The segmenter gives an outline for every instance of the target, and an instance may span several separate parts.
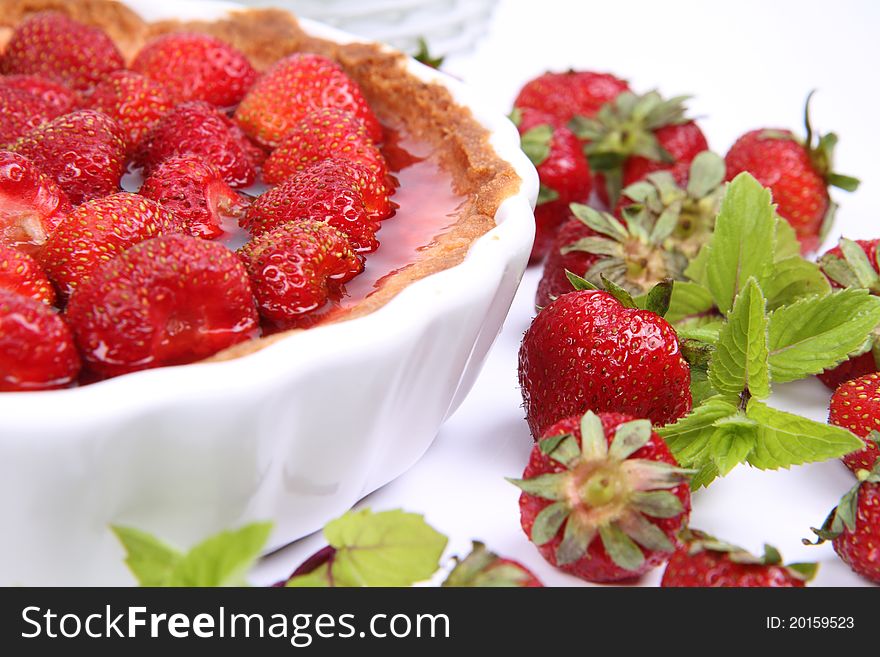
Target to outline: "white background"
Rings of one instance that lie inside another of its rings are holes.
[[[814,87],[813,124],[821,130],[835,130],[841,137],[837,155],[839,171],[863,179],[857,194],[834,193],[842,207],[831,243],[841,231],[850,237],[880,237],[880,141],[877,124],[880,101],[876,68],[880,60],[880,4],[868,0],[757,2],[585,2],[501,0],[488,35],[472,53],[450,58],[444,68],[479,89],[505,114],[522,83],[548,69],[581,68],[612,72],[629,80],[635,91],[657,88],[665,94],[692,93],[691,107],[716,151],[723,153],[741,132],[758,127],[788,127],[801,131],[803,98]],[[532,443],[524,420],[516,377],[516,356],[520,340],[533,314],[532,301],[540,270],[528,270],[503,330],[470,396],[443,428],[430,451],[410,472],[361,502],[375,510],[398,508],[423,513],[434,527],[451,537],[447,555],[467,553],[471,538],[484,540],[493,550],[524,562],[548,585],[579,585],[580,581],[551,568],[520,531],[516,489],[502,478],[521,475]],[[778,547],[787,561],[819,560],[822,564],[815,585],[865,585],[838,559],[829,546],[807,547],[801,544],[854,480],[839,462],[829,462],[777,472],[761,472],[744,466],[695,495],[691,525],[758,552],[766,541]],[[815,380],[776,387],[772,404],[825,420],[829,392]],[[256,584],[279,580],[325,542],[315,534],[266,559],[253,576]],[[643,577],[639,584],[657,585],[662,568]]]

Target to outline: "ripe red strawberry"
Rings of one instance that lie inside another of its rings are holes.
[[[820,529],[811,529],[818,537],[816,544],[831,539],[834,550],[852,570],[869,581],[880,584],[880,520],[880,459],[877,459],[871,468],[857,470],[858,483],[842,497],[838,505],[828,516]],[[810,543],[805,538],[804,543]]]
[[[880,439],[880,373],[873,372],[843,383],[835,390],[830,402],[829,423],[852,431],[855,435],[865,439],[866,448],[844,456],[842,461],[854,472],[863,469],[870,469],[880,455],[880,450],[876,441]]]
[[[580,143],[573,133],[550,114],[530,108],[514,109],[511,116],[521,135],[522,148],[537,169],[541,185],[538,201],[535,211],[536,235],[529,262],[537,262],[545,257],[556,233],[569,214],[568,205],[573,202],[587,202],[593,186],[589,168]]]
[[[260,77],[244,98],[235,113],[235,119],[248,135],[264,146],[275,147],[306,114],[318,109],[333,107],[348,110],[362,121],[371,139],[377,142],[382,140],[382,128],[366,101],[358,84],[348,76],[336,62],[317,54],[309,53],[295,53],[277,62]]]
[[[228,107],[238,103],[257,78],[257,74],[244,54],[229,44],[207,34],[193,33],[173,33],[160,36],[150,41],[139,51],[131,65],[132,70],[139,72],[164,85],[168,90],[173,102],[178,103],[194,100],[201,100],[219,107]]]
[[[833,132],[813,139],[814,134],[809,121],[809,97],[805,113],[806,137],[802,142],[788,130],[764,129],[750,131],[736,141],[726,155],[727,177],[729,181],[741,172],[748,171],[763,185],[771,190],[779,215],[786,219],[795,230],[804,253],[815,251],[825,233],[832,224],[836,206],[830,199],[827,187],[832,186],[853,192],[860,182],[856,179],[833,172],[833,152],[838,138]]]
[[[610,582],[635,578],[664,562],[676,548],[678,533],[687,522],[690,511],[690,491],[687,481],[687,471],[680,468],[663,440],[652,429],[649,420],[637,420],[619,413],[588,413],[567,417],[548,427],[534,446],[521,480],[510,480],[523,491],[520,497],[521,523],[524,531],[548,562],[589,582]]]
[[[0,244],[11,246],[32,255],[38,251],[61,221],[72,209],[67,196],[55,182],[41,172],[24,156],[8,151],[0,151]]]
[[[593,117],[605,103],[612,101],[621,93],[630,89],[626,82],[610,74],[587,71],[568,71],[563,73],[546,73],[528,82],[520,91],[514,103],[515,107],[524,108],[528,107],[545,112],[557,118],[560,124],[565,124],[575,116]]]
[[[36,75],[11,75],[0,78],[0,86],[14,88],[40,98],[52,108],[52,118],[68,113],[78,108],[82,100],[79,94],[64,84]]]
[[[51,280],[55,283],[62,298],[66,299],[99,265],[116,257],[130,247],[149,238],[180,230],[180,222],[168,211],[155,202],[136,194],[123,192],[84,203],[77,207],[54,231],[40,252],[39,261]]]
[[[684,542],[669,559],[661,583],[661,587],[803,587],[815,575],[817,564],[803,563],[783,565],[779,552],[771,546],[765,544],[763,556],[759,558],[740,548],[723,542],[696,530],[683,531]]]
[[[874,295],[880,295],[880,265],[878,261],[877,246],[880,239],[852,241],[841,237],[838,245],[828,251],[819,258],[818,263],[833,288],[860,287],[867,289]],[[842,383],[879,370],[873,349],[865,353],[851,357],[836,367],[819,374],[818,378],[828,387],[834,390]]]
[[[0,289],[0,392],[52,389],[64,387],[75,381],[80,369],[80,360],[67,325],[56,312],[45,304],[8,290]]]
[[[368,217],[358,184],[351,180],[332,160],[318,163],[300,172],[280,185],[261,195],[249,208],[241,225],[256,237],[286,222],[310,219],[324,222],[343,232],[358,253],[375,251],[379,244],[375,236],[379,225]]]
[[[238,257],[222,245],[182,235],[167,235],[142,242],[99,268],[77,288],[68,305],[67,318],[87,367],[98,376],[109,377],[147,368],[188,363],[206,358],[223,349],[256,336],[259,328],[257,313],[245,270]]]
[[[682,356],[677,336],[671,326],[661,317],[651,312],[626,307],[606,291],[584,290],[562,296],[545,307],[537,316],[525,334],[519,354],[519,377],[528,423],[534,437],[543,435],[547,427],[565,417],[591,410],[595,412],[619,412],[650,419],[658,427],[672,422],[689,412],[692,404],[689,367]]]
[[[293,126],[278,146],[265,161],[263,171],[265,182],[273,184],[280,183],[315,162],[331,158],[349,161],[365,166],[380,180],[384,181],[387,175],[387,165],[381,153],[371,139],[363,122],[349,111],[339,108],[324,108],[309,112]]]
[[[698,154],[708,149],[707,141],[699,127],[685,116],[684,95],[666,100],[653,91],[641,96],[626,91],[603,107],[594,118],[580,117],[572,122],[572,129],[578,137],[588,141],[585,149],[591,168],[596,174],[598,196],[610,209],[616,206],[622,188],[655,171],[670,170],[679,184],[683,184],[687,178],[690,164]]]
[[[483,543],[474,540],[472,551],[464,559],[456,559],[456,564],[443,583],[441,587],[515,587],[524,588],[543,587],[541,581],[527,568],[517,561],[500,557],[487,549]]]
[[[568,250],[570,246],[578,243],[585,239],[601,236],[580,219],[572,215],[560,228],[549,251],[541,279],[536,292],[535,304],[538,309],[545,307],[556,298],[575,290],[568,278],[567,271],[583,276],[599,258],[596,254],[581,250]]]
[[[339,286],[363,271],[363,259],[355,254],[346,236],[334,227],[318,221],[304,220],[284,223],[254,239],[239,251],[248,273],[260,313],[263,318],[282,326],[309,312],[321,307],[339,290]]]
[[[125,133],[127,148],[130,153],[156,122],[172,109],[173,105],[168,91],[164,85],[138,73],[130,71],[116,71],[105,78],[85,97],[84,106],[104,113],[117,121]]]
[[[236,222],[243,217],[248,205],[244,197],[236,192],[227,185],[214,166],[193,155],[172,156],[158,164],[144,182],[139,192],[143,196],[157,202],[182,222],[184,230],[194,237],[213,239],[224,234],[224,222]]]
[[[228,184],[233,187],[246,187],[252,184],[256,178],[256,168],[263,159],[262,151],[250,143],[242,131],[224,114],[208,103],[201,101],[193,101],[179,105],[157,122],[139,145],[134,159],[136,164],[144,167],[145,175],[149,175],[156,166],[164,160],[175,155],[194,155],[215,166]]]
[[[5,86],[0,86],[0,146],[8,145],[15,142],[18,138],[44,123],[53,116],[53,108],[43,99],[16,88]]]
[[[14,248],[0,244],[0,289],[8,290],[39,301],[51,306],[55,303],[55,291],[45,274],[34,259],[30,256]]]
[[[80,110],[56,118],[31,131],[11,145],[10,149],[25,156],[47,175],[55,179],[74,205],[111,194],[119,190],[120,181],[125,169],[125,143],[123,130],[114,120],[102,113],[89,110]]]
[[[27,18],[15,28],[0,61],[0,71],[4,74],[33,74],[56,80],[78,91],[85,90],[94,85],[111,72],[125,67],[122,56],[110,38],[101,30],[76,21],[58,12],[42,12]]]

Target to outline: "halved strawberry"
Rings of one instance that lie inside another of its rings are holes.
[[[173,33],[157,37],[146,43],[136,56],[131,65],[131,69],[165,85],[173,102],[178,103],[194,100],[201,100],[220,107],[228,107],[238,103],[257,78],[257,74],[244,54],[229,44],[207,34],[193,33]]]
[[[11,246],[33,255],[39,250],[60,222],[72,209],[69,199],[56,183],[40,171],[32,162],[22,155],[8,151],[0,151],[0,244]]]
[[[53,109],[47,102],[38,97],[16,88],[4,86],[0,86],[0,146],[11,144],[20,137],[49,120],[53,114]]]
[[[56,228],[40,252],[39,261],[63,298],[67,298],[80,283],[89,277],[99,265],[116,257],[130,247],[149,238],[180,230],[180,222],[168,211],[155,202],[136,194],[124,192],[90,201],[79,206]]]
[[[322,306],[339,290],[339,286],[363,271],[363,259],[356,255],[345,234],[325,223],[311,220],[284,223],[261,235],[243,247],[239,252],[248,272],[261,316],[266,319],[281,325]]]
[[[183,224],[184,230],[193,236],[208,239],[217,238],[224,233],[224,220],[237,221],[243,217],[248,205],[244,197],[228,186],[214,166],[193,155],[172,156],[156,166],[144,182],[139,192],[143,196],[157,202],[177,217]]]
[[[14,248],[0,244],[0,289],[5,289],[50,305],[55,303],[55,291],[45,274],[35,260],[30,256]]]
[[[347,75],[337,63],[321,55],[310,53],[295,53],[277,62],[260,77],[244,98],[235,113],[235,119],[247,134],[265,147],[275,147],[306,114],[315,110],[332,107],[346,109],[362,120],[371,139],[378,142],[382,140],[382,128],[369,106],[358,84]]]
[[[203,101],[194,101],[181,104],[165,115],[147,134],[138,147],[134,159],[136,164],[143,167],[145,175],[150,175],[153,169],[164,160],[175,155],[194,155],[215,166],[228,184],[233,187],[246,187],[252,184],[256,178],[256,168],[265,156],[260,149],[250,143],[244,133],[224,114],[211,105]]]
[[[80,359],[67,326],[58,314],[46,304],[8,290],[0,289],[0,392],[39,390],[65,387],[75,381],[81,366]]]
[[[54,109],[52,118],[68,113],[78,108],[82,100],[81,96],[75,91],[62,83],[36,75],[9,75],[0,78],[0,86],[11,87],[38,97]]]
[[[288,222],[308,219],[324,222],[342,231],[358,253],[375,251],[379,244],[375,236],[378,226],[367,214],[359,186],[329,161],[325,161],[306,169],[260,196],[250,207],[240,225],[258,236]]]
[[[83,24],[57,12],[41,12],[27,18],[17,26],[7,44],[0,63],[0,72],[7,74],[34,74],[59,81],[78,91],[88,89],[109,73],[124,67],[123,57],[112,41],[102,30]]]
[[[142,242],[99,268],[73,293],[66,315],[87,367],[97,376],[108,377],[149,368],[187,363],[203,359],[229,346],[255,337],[259,330],[258,316],[245,269],[239,258],[222,245],[182,235],[167,235]]]
[[[172,109],[173,104],[167,89],[163,84],[138,73],[130,71],[117,71],[112,73],[99,83],[95,87],[84,99],[84,107],[102,112],[116,120],[125,133],[127,147],[130,153],[156,122]]]
[[[330,158],[346,160],[363,165],[373,172],[378,179],[384,180],[387,175],[387,165],[381,153],[371,139],[363,122],[348,110],[337,108],[323,108],[308,113],[294,126],[264,163],[263,174],[267,183],[275,184],[283,181],[312,164]]]
[[[91,110],[79,110],[69,114],[58,117],[29,132],[11,145],[10,149],[25,156],[47,175],[54,178],[73,204],[77,204],[117,192],[125,169],[126,153],[124,134],[120,126],[105,114]]]

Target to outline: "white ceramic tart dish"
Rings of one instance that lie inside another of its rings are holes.
[[[538,187],[537,174],[519,148],[519,134],[505,117],[483,110],[478,96],[450,78],[408,59],[404,69],[416,83],[442,85],[488,134],[488,146],[518,179],[497,198],[493,226],[471,240],[462,261],[408,283],[383,304],[347,320],[279,336],[240,356],[189,365],[148,370],[85,386],[57,391],[0,394],[0,518],[4,539],[0,543],[0,585],[98,585],[134,583],[124,566],[122,550],[108,528],[112,524],[131,525],[183,547],[220,530],[267,518],[276,524],[268,549],[275,549],[317,529],[361,498],[406,471],[426,451],[444,421],[464,398],[501,326],[525,268],[534,233],[532,210]],[[212,21],[237,9],[228,3],[146,0],[127,3],[147,21],[171,19]],[[315,23],[302,21],[300,26],[309,36],[343,44],[354,38]]]

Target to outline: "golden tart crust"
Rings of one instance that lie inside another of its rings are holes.
[[[28,14],[49,10],[62,12],[77,20],[102,28],[113,39],[129,62],[145,41],[154,36],[175,31],[205,31],[243,50],[257,70],[264,70],[280,58],[299,51],[317,52],[336,60],[360,85],[380,122],[430,146],[441,168],[451,177],[454,192],[464,199],[451,226],[423,247],[414,261],[406,267],[385,277],[377,290],[330,320],[340,321],[363,316],[383,306],[410,283],[461,263],[473,241],[495,227],[494,214],[502,201],[518,191],[521,181],[510,164],[499,158],[488,142],[489,132],[474,119],[469,110],[456,104],[449,92],[441,86],[423,82],[405,70],[406,57],[373,44],[353,44],[341,45],[305,34],[291,13],[276,9],[241,9],[218,21],[162,21],[148,24],[127,6],[113,0],[0,0],[0,46],[5,45],[14,27]],[[293,332],[288,331],[233,346],[208,360],[223,360],[249,354]]]

